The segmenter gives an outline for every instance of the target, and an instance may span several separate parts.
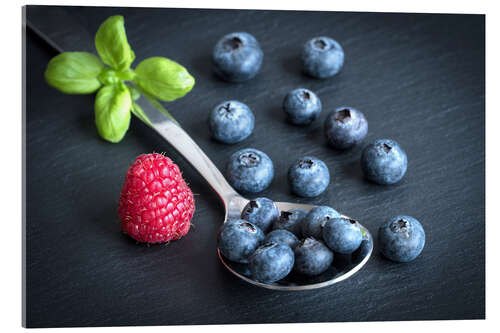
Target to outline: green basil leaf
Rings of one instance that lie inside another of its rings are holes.
[[[64,52],[51,59],[45,72],[45,78],[47,83],[51,86],[67,94],[87,94],[95,92],[101,85],[98,77],[105,65],[100,61],[98,57],[90,53],[84,52]]]
[[[140,88],[153,96],[163,101],[171,101],[176,99],[182,97],[190,91],[194,85],[195,80],[183,66],[169,59],[161,57],[153,57],[144,60],[140,63],[135,70],[136,75],[135,82]]]
[[[95,102],[95,120],[98,131],[101,137],[108,141],[115,143],[121,141],[128,129],[130,122],[131,115],[130,112],[132,102],[129,90],[123,83],[118,83],[120,84],[102,87],[97,94]]]
[[[135,58],[135,55],[128,43],[124,25],[124,20],[123,16],[117,15],[116,16],[112,16],[102,23],[97,32],[95,38],[95,44],[97,51],[103,62],[117,70],[121,71],[128,69]]]
[[[151,127],[153,127],[153,125],[147,116],[139,105],[135,103],[132,103],[132,107],[131,109],[132,113],[136,116],[143,122],[147,125]]]

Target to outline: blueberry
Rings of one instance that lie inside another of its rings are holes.
[[[328,168],[324,162],[314,157],[306,156],[295,161],[288,170],[288,179],[293,193],[303,197],[314,197],[319,195],[325,191],[330,181],[330,176]]]
[[[300,238],[301,236],[301,226],[303,219],[307,213],[305,210],[299,209],[293,209],[288,211],[282,211],[280,217],[274,222],[273,226],[273,230],[282,229],[287,230],[292,233],[296,236]]]
[[[260,228],[249,222],[244,220],[233,220],[225,223],[221,226],[218,236],[218,248],[223,255],[230,260],[241,263],[248,263],[248,258],[262,242],[264,238],[264,234]]]
[[[212,57],[215,71],[222,79],[231,82],[240,82],[248,80],[252,78],[258,73],[263,61],[263,53],[257,40],[250,34],[243,32],[235,32],[223,36],[217,43],[213,51]]]
[[[292,250],[289,246],[282,244],[271,242],[272,243],[267,243],[259,247],[251,256],[249,260],[249,267],[253,278],[258,281],[265,283],[271,283],[282,279],[290,273],[294,265],[294,254]]]
[[[425,243],[425,233],[423,228],[419,221],[412,217],[408,216],[396,216],[387,222],[381,225],[378,231],[378,241],[380,250],[384,256],[391,260],[398,262],[409,262],[415,259],[423,250]]]
[[[328,37],[316,37],[306,42],[303,48],[302,55],[302,65],[305,73],[313,77],[322,79],[333,76],[339,72],[343,65],[344,59],[344,52],[340,44],[336,41]]]
[[[363,235],[359,224],[354,220],[347,218],[340,217],[328,220],[323,227],[322,233],[324,241],[331,250],[343,254],[349,254],[355,251],[360,245],[363,239]]]
[[[362,170],[366,178],[378,184],[392,184],[396,183],[402,179],[407,169],[407,156],[404,150],[400,147],[398,143],[392,140],[386,139],[379,139],[366,147],[362,153],[361,164]]]
[[[322,108],[322,105],[320,100],[315,93],[307,89],[299,88],[288,93],[285,97],[283,103],[283,109],[289,122],[298,125],[305,125],[309,124],[315,120],[321,112]]]
[[[257,193],[263,190],[269,186],[274,176],[274,167],[272,161],[264,152],[252,148],[248,148],[236,152],[232,154],[226,168],[226,176],[230,184],[238,191],[246,193]]]
[[[302,237],[313,237],[317,239],[322,239],[322,229],[325,223],[330,220],[341,216],[337,211],[330,207],[326,206],[319,206],[310,210],[307,214],[303,220],[302,225]]]
[[[339,149],[348,149],[358,144],[366,137],[368,130],[368,123],[362,112],[350,107],[340,107],[330,113],[326,119],[324,125],[324,130],[328,143],[333,147]]]
[[[263,242],[264,244],[267,243],[273,242],[287,245],[291,248],[293,249],[298,245],[299,241],[299,240],[294,234],[289,231],[285,229],[276,229],[267,234]]]
[[[240,142],[247,138],[252,132],[254,128],[255,119],[254,115],[247,105],[238,101],[226,101],[218,105],[210,112],[209,119],[209,128],[214,139],[223,143],[232,144]]]
[[[254,224],[260,228],[263,232],[267,232],[270,227],[275,220],[279,217],[279,211],[277,207],[272,200],[262,197],[251,200],[243,209],[241,216],[241,218],[250,222]]]
[[[332,263],[334,255],[331,250],[321,242],[313,238],[304,238],[294,250],[295,258],[295,263],[294,268],[299,273],[311,276],[318,275],[326,271]]]

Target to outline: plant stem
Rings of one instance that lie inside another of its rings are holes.
[[[155,108],[166,116],[177,125],[180,127],[180,125],[176,120],[166,109],[155,97],[144,91],[134,84],[130,84],[139,91]]]

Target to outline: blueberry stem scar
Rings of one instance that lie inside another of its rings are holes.
[[[240,156],[240,160],[244,165],[249,166],[256,166],[259,160],[258,156],[252,153],[245,153]]]
[[[243,41],[240,38],[236,37],[230,38],[232,39],[227,40],[226,44],[229,48],[231,50],[235,50],[239,48],[243,45]]]
[[[249,206],[252,208],[257,208],[259,207],[258,203],[254,200],[252,200],[249,202]]]
[[[400,219],[395,222],[394,221],[390,227],[393,232],[401,233],[405,235],[406,239],[410,237],[410,226],[409,222],[403,219]]]
[[[351,114],[350,110],[346,108],[347,109],[343,109],[337,112],[335,119],[336,120],[341,122],[344,123],[347,118],[351,118]]]
[[[407,221],[403,219],[399,219],[396,223],[396,224],[395,228],[396,227],[399,229],[404,231],[405,230],[408,228],[408,221]]]
[[[382,146],[383,149],[385,153],[389,153],[391,151],[392,147],[386,143],[385,142]]]
[[[267,248],[276,246],[276,243],[272,242],[268,243],[267,243],[260,248]]]
[[[327,45],[322,39],[318,39],[314,41],[314,46],[317,48],[321,49],[325,49]]]
[[[306,160],[300,160],[299,163],[299,167],[303,169],[308,169],[312,167],[314,163],[312,160],[308,159]]]
[[[246,227],[247,227],[247,231],[250,232],[254,233],[256,232],[256,228],[251,223],[247,222],[244,222],[239,225]]]
[[[314,239],[315,238],[309,237],[302,239],[299,244],[300,247],[305,246],[309,246]]]

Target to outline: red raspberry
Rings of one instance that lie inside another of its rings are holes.
[[[167,157],[160,154],[153,153],[138,156],[127,172],[124,184],[121,191],[119,202],[118,213],[121,220],[121,230],[139,242],[156,243],[162,243],[181,238],[189,231],[190,223],[195,207],[193,195],[190,189],[184,180],[178,166]]]

